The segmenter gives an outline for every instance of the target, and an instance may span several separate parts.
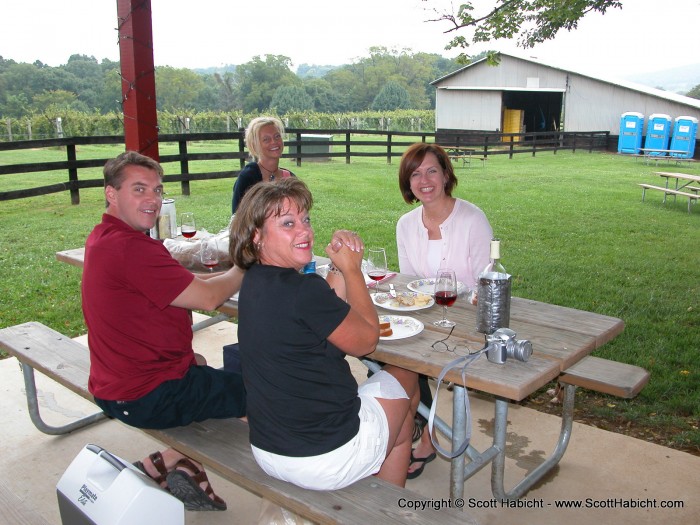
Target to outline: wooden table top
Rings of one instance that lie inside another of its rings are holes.
[[[517,338],[531,340],[534,353],[526,364],[509,358],[504,365],[490,363],[484,355],[470,364],[466,371],[466,385],[477,390],[519,402],[558,376],[561,372],[624,331],[622,319],[521,298],[512,297],[510,327],[517,333]],[[425,329],[418,335],[400,340],[380,341],[376,351],[367,357],[422,373],[436,378],[444,366],[458,356],[451,352],[437,352],[430,347],[436,341],[445,337],[450,330],[434,326],[433,322],[441,317],[441,307],[435,305],[427,309],[403,312],[377,307],[378,314],[386,315],[406,315],[422,321]],[[448,318],[457,323],[448,343],[475,351],[484,347],[485,341],[484,335],[476,331],[476,308],[463,295],[448,311]],[[60,251],[55,255],[59,261],[82,267],[85,248]],[[398,274],[389,281],[395,284],[397,291],[402,291],[416,277]],[[222,312],[235,317],[238,311],[237,300],[230,299],[218,309]],[[446,380],[461,384],[460,372],[454,371],[446,376]],[[317,264],[322,264],[328,260],[317,256]]]
[[[690,174],[671,172],[666,172],[658,171],[654,173],[662,177],[668,178],[672,178],[683,179],[692,181],[696,182],[700,182],[700,176]]]

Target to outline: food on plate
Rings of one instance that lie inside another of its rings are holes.
[[[430,295],[417,293],[403,292],[398,294],[396,298],[392,299],[391,306],[395,308],[417,306],[426,306],[430,302],[432,298]]]
[[[393,333],[390,322],[380,322],[380,337],[388,337],[392,335]]]
[[[398,295],[396,299],[398,303],[398,306],[413,306],[415,303],[415,296],[412,294],[405,294],[403,293]]]
[[[431,295],[427,294],[418,293],[415,297],[415,305],[418,306],[425,306],[430,302],[432,298]]]

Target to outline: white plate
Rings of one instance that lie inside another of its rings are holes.
[[[431,295],[431,297],[434,293],[435,283],[435,278],[429,278],[427,279],[422,279],[413,281],[408,284],[407,287],[410,291]],[[459,280],[457,283],[457,291],[458,295],[462,295],[464,293],[469,291],[465,284]]]
[[[411,317],[387,315],[380,315],[379,319],[381,323],[390,322],[393,334],[388,337],[380,337],[381,340],[396,340],[411,337],[422,332],[424,328],[424,324],[420,321]]]
[[[387,293],[381,293],[375,294],[374,292],[371,296],[372,300],[375,305],[389,310],[398,311],[415,311],[429,308],[435,304],[434,298],[431,296],[429,301],[424,305],[401,306],[397,306],[391,303],[395,300]],[[397,292],[398,295],[410,295],[415,296],[419,293],[413,292]],[[430,294],[422,294],[426,296]]]

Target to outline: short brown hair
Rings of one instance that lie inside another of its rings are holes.
[[[421,142],[412,145],[405,151],[401,158],[399,170],[399,185],[401,193],[406,203],[411,204],[420,200],[413,194],[410,185],[410,180],[413,173],[422,163],[429,152],[435,155],[443,171],[447,176],[448,180],[445,184],[444,190],[447,196],[451,196],[453,189],[457,186],[458,182],[451,162],[449,156],[441,146],[433,143],[425,143]]]
[[[288,200],[300,210],[310,211],[313,204],[312,194],[304,182],[294,176],[274,182],[263,182],[254,185],[244,196],[231,223],[230,229],[229,254],[234,264],[242,269],[247,269],[260,260],[259,247],[254,243],[254,238],[257,231],[262,231],[265,221],[270,217],[277,217],[286,212],[283,201]]]
[[[254,118],[249,124],[245,131],[245,142],[251,155],[255,160],[259,159],[261,147],[260,148],[259,133],[261,128],[268,125],[272,125],[276,128],[280,135],[284,136],[285,130],[283,124],[278,118],[274,117],[263,116]]]
[[[162,181],[164,174],[162,166],[156,161],[151,158],[134,151],[126,151],[115,158],[107,161],[103,169],[104,183],[105,188],[110,185],[116,189],[120,189],[125,177],[124,169],[131,165],[137,165],[155,171]],[[105,206],[109,206],[108,201]]]

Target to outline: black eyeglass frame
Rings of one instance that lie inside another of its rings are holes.
[[[446,337],[431,344],[431,348],[435,351],[440,353],[447,352],[453,353],[456,355],[461,355],[465,356],[472,355],[479,352],[472,352],[467,346],[463,344],[457,343],[451,348],[446,341],[450,338],[454,330],[456,325],[451,327],[449,332]],[[464,349],[465,353],[457,353],[458,348]],[[444,346],[444,349],[439,347],[440,344]],[[438,346],[436,349],[436,344]]]

